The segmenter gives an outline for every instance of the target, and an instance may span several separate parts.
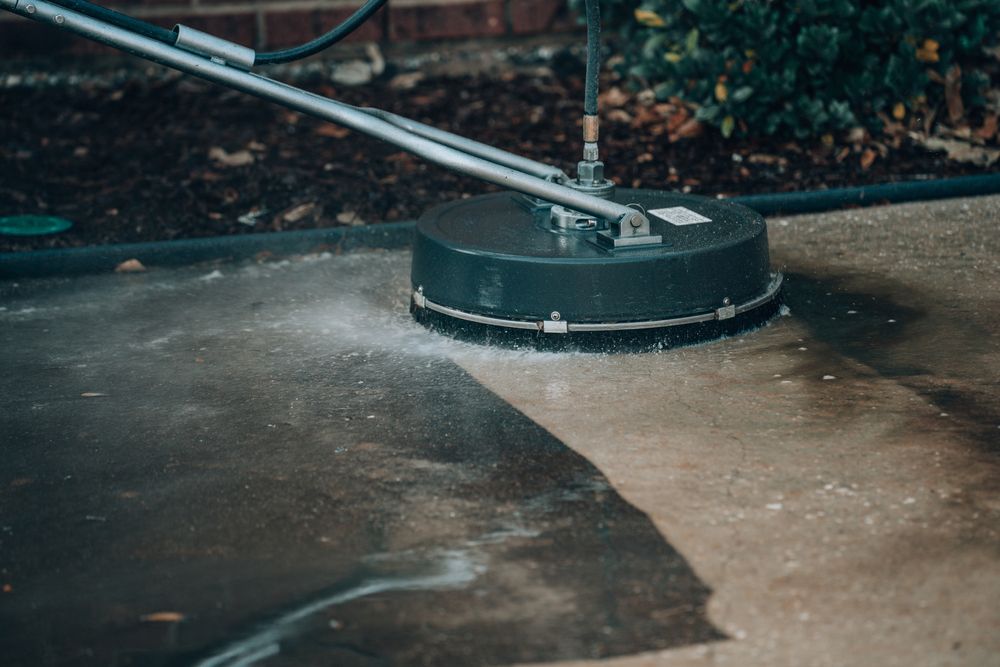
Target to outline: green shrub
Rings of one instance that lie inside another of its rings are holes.
[[[720,128],[723,134],[790,134],[801,139],[859,125],[877,129],[886,117],[910,122],[934,109],[945,108],[946,79],[952,82],[950,96],[963,98],[960,110],[982,106],[990,80],[988,67],[996,65],[996,58],[984,50],[997,44],[1000,27],[1000,0],[604,0],[605,25],[619,30],[624,38],[627,72],[653,89],[659,99],[678,97],[698,107],[697,118]],[[950,100],[953,119],[955,100]]]

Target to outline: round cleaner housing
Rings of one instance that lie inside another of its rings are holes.
[[[447,332],[490,342],[528,342],[553,347],[604,345],[610,340],[661,347],[699,341],[737,332],[759,325],[775,312],[782,277],[770,271],[766,224],[761,215],[743,206],[695,196],[644,190],[620,190],[607,194],[611,200],[646,213],[650,228],[643,244],[616,246],[607,240],[607,231],[601,220],[515,193],[500,193],[465,199],[430,210],[418,221],[411,274],[413,314],[420,321]]]

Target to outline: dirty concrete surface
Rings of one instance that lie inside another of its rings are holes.
[[[273,664],[948,665],[1000,665],[1000,234],[1000,196],[868,209],[769,221],[773,264],[787,273],[787,312],[762,330],[714,343],[644,355],[563,353],[494,349],[456,341],[421,329],[407,315],[408,253],[376,252],[69,279],[0,283],[0,448],[0,650],[16,664]]]

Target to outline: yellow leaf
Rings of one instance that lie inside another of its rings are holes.
[[[729,138],[732,134],[735,128],[735,120],[733,116],[729,115],[724,118],[720,128],[721,132],[725,138]]]
[[[940,44],[935,40],[929,38],[924,40],[922,47],[922,49],[927,51],[934,52],[938,52]]]
[[[666,26],[666,21],[660,16],[653,11],[642,9],[636,9],[634,12],[635,19],[644,26],[657,28]]]
[[[664,55],[664,59],[670,62],[675,63],[679,62],[682,58],[682,54],[671,52],[669,52]]]
[[[715,89],[715,96],[718,102],[725,102],[728,97],[728,90],[725,84],[721,81],[716,84]]]
[[[922,48],[916,50],[916,59],[922,62],[929,63],[935,63],[939,61],[939,54],[935,51]]]
[[[897,120],[902,120],[906,114],[906,110],[905,105],[901,102],[899,102],[894,105],[892,113],[893,117]]]

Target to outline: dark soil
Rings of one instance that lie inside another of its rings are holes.
[[[189,78],[160,75],[151,79],[135,76],[122,85],[20,86],[0,88],[0,215],[49,214],[74,220],[75,228],[54,237],[0,237],[0,252],[309,228],[413,219],[430,206],[491,190],[490,186],[420,161],[397,148],[252,98]],[[845,142],[801,144],[784,140],[724,140],[713,130],[684,138],[693,128],[679,129],[687,113],[669,104],[656,105],[618,93],[605,95],[602,151],[611,177],[623,186],[682,190],[711,195],[802,190],[976,173],[986,168],[954,162],[902,138],[897,148]],[[534,158],[553,162],[571,173],[580,152],[581,77],[538,68],[529,71],[425,78],[408,90],[387,75],[364,87],[333,87],[327,78],[300,81],[302,86],[353,104],[382,107]]]

